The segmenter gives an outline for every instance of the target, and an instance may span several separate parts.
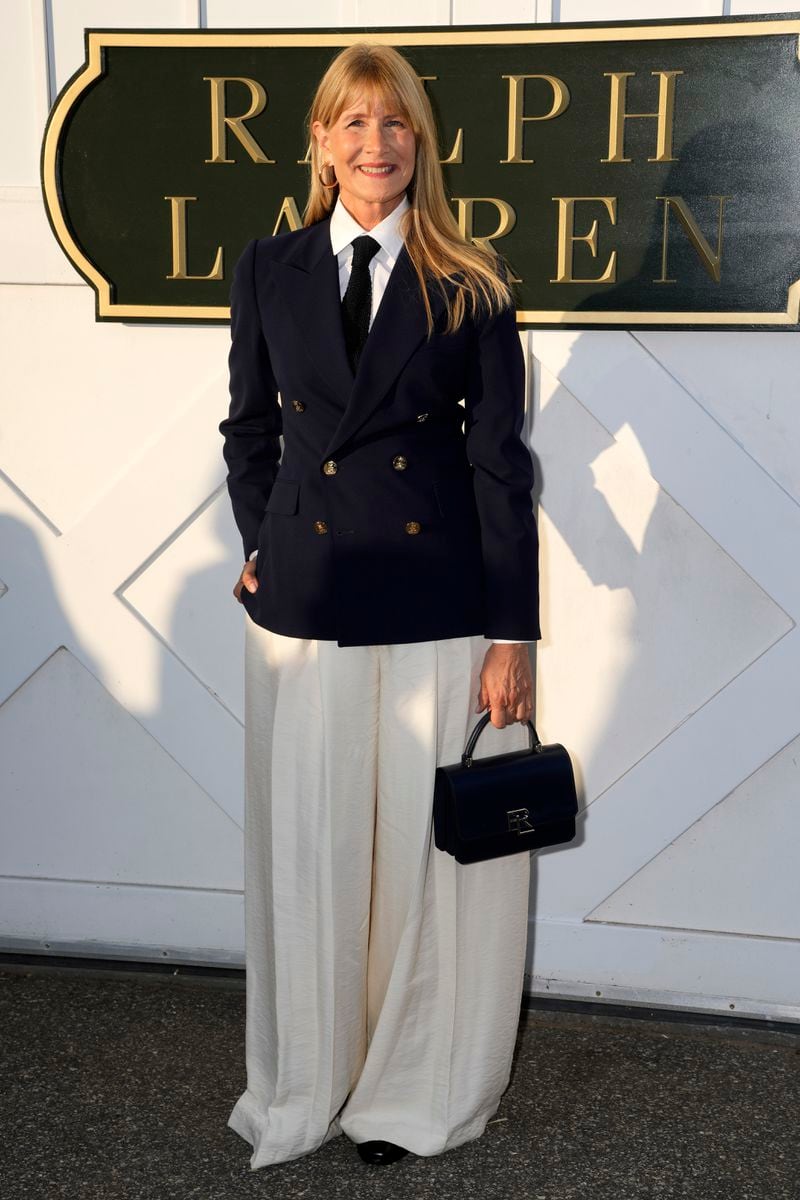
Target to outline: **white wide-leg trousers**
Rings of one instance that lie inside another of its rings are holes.
[[[431,820],[435,766],[458,761],[479,714],[474,711],[487,641],[481,636],[402,644],[341,647],[334,641],[289,638],[246,619],[245,709],[246,809],[245,831],[246,1035],[247,1086],[232,1110],[227,1124],[252,1145],[251,1170],[297,1158],[343,1132],[355,1142],[385,1138],[419,1155],[436,1155],[481,1135],[508,1084],[521,1004],[527,932],[530,851],[466,865],[435,847]],[[488,723],[477,743],[476,758],[528,746],[527,726],[517,722],[501,730]]]

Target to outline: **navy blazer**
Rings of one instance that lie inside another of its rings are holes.
[[[249,241],[236,264],[231,287],[230,409],[220,425],[229,494],[246,559],[256,549],[257,592],[241,591],[248,616],[259,625],[292,637],[335,640],[340,646],[401,643],[474,635],[539,640],[538,538],[532,500],[533,462],[523,439],[525,367],[513,307],[489,319],[468,317],[456,334],[444,335],[444,305],[434,286],[428,290],[436,325],[430,342],[418,281],[405,245],[394,264],[354,375],[348,361],[342,325],[339,274],[327,217],[307,227]]]

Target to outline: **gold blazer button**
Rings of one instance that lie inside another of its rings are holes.
[[[305,403],[299,400],[295,399],[292,401],[292,405],[297,412],[303,412],[305,409]]]
[[[397,455],[393,458],[392,463],[393,467],[397,470],[405,470],[408,464],[405,456]]]
[[[409,534],[418,534],[421,529],[421,524],[417,521],[408,521],[405,525],[405,531]]]
[[[321,520],[314,521],[314,527],[315,531],[319,534],[324,534],[328,532],[328,526],[326,522]]]
[[[328,475],[332,475],[336,473],[338,469],[338,464],[333,460],[327,460],[323,465],[323,469],[324,473]]]

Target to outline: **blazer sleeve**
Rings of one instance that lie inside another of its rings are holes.
[[[235,266],[230,293],[231,343],[228,360],[230,401],[228,416],[217,426],[224,439],[223,456],[228,468],[226,482],[235,521],[243,541],[244,559],[248,559],[257,545],[258,533],[276,474],[281,452],[282,414],[278,399],[278,387],[272,371],[268,350],[261,325],[255,289],[255,257],[257,242],[255,237],[246,246]]]
[[[541,639],[539,612],[539,542],[532,497],[534,470],[531,454],[521,436],[525,406],[525,359],[516,322],[516,306],[512,306],[476,324],[465,392],[465,428],[467,456],[474,468],[473,483],[479,518],[486,593],[487,626],[483,634],[489,638],[513,638],[522,642]]]

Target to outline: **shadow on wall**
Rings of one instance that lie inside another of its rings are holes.
[[[656,357],[659,340],[674,347],[682,331],[636,333],[625,330],[530,332],[531,344],[550,369],[534,356],[528,417],[535,454],[542,549],[542,638],[536,648],[540,716],[536,728],[544,741],[563,741],[574,757],[583,811],[575,846],[591,835],[591,806],[617,780],[793,626],[790,618],[660,482],[673,458],[697,473],[694,492],[731,486],[703,456],[695,439],[698,422],[713,426],[713,437],[730,438]],[[706,181],[717,180],[716,191],[734,196],[726,203],[722,269],[756,310],[762,310],[800,276],[800,255],[795,228],[765,221],[764,171],[779,170],[787,185],[796,175],[796,148],[756,122],[733,122],[706,131],[689,142],[689,166],[680,161],[670,170],[658,193],[683,197],[715,248],[717,210]],[[662,276],[663,211],[656,206],[637,264],[618,255],[619,282],[578,308],[625,312],[639,299],[638,278],[656,280]],[[670,228],[668,278],[698,280],[707,295],[715,288],[673,217]],[[613,230],[602,227],[596,260],[581,249],[577,274],[601,274],[614,246]],[[764,157],[744,166],[735,155],[743,136],[764,147]],[[741,277],[742,260],[778,264],[772,277]],[[664,286],[664,302],[692,307],[692,293],[680,284]],[[747,494],[731,495],[731,508],[747,505]],[[571,848],[538,851],[542,860]],[[717,334],[739,345],[740,333]],[[708,808],[722,797],[708,795]],[[735,252],[746,241],[747,256]]]

